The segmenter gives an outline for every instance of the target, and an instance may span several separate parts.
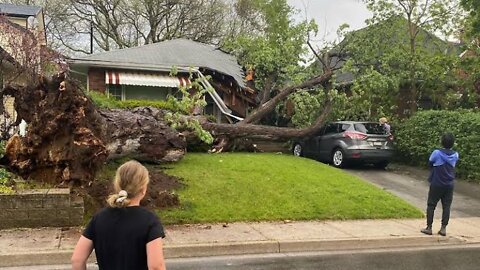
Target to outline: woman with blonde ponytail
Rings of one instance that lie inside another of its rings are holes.
[[[86,262],[94,248],[100,270],[116,269],[114,270],[141,269],[150,270],[165,269],[162,240],[165,236],[163,228],[156,215],[140,206],[140,202],[146,194],[149,181],[148,169],[136,161],[129,161],[118,167],[113,184],[114,193],[108,197],[107,202],[109,206],[96,213],[86,227],[75,248],[72,258],[72,270],[86,269]]]

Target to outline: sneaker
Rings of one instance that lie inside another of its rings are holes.
[[[438,234],[442,236],[446,236],[446,226],[442,226],[440,230],[439,229]]]
[[[428,235],[432,235],[432,231],[431,227],[427,227],[427,228],[421,230],[421,232]]]

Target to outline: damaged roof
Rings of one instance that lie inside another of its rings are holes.
[[[21,5],[17,5],[4,3],[0,3],[0,14],[3,14],[14,17],[24,17],[35,16],[39,14],[42,10],[42,8],[38,6]]]
[[[135,47],[104,52],[85,56],[72,59],[72,64],[122,68],[137,69],[162,68],[169,71],[173,66],[186,68],[191,67],[203,68],[219,72],[225,75],[233,77],[240,87],[245,87],[244,74],[242,69],[235,57],[220,50],[214,46],[185,39],[176,39],[172,40]]]

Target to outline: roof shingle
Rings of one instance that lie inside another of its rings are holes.
[[[4,3],[0,3],[0,14],[3,14],[11,16],[22,17],[36,16],[42,9],[41,7],[37,6],[17,5]]]
[[[243,72],[235,57],[220,50],[210,45],[185,39],[176,39],[167,41],[135,47],[99,53],[77,58],[73,60],[74,64],[78,60],[82,62],[94,62],[111,63],[116,65],[121,64],[130,65],[135,64],[135,65],[171,67],[173,66],[180,67],[193,67],[204,68],[216,71],[232,77],[236,80],[239,86],[244,87],[245,85],[243,77]]]

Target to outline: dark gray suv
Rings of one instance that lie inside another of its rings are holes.
[[[343,167],[350,162],[355,161],[363,163],[370,163],[380,168],[386,167],[389,163],[393,155],[393,135],[387,134],[382,125],[374,122],[348,121],[331,122],[321,128],[317,133],[312,136],[300,140],[294,141],[292,151],[295,156],[303,156],[317,159],[321,161],[332,163],[336,167]]]

